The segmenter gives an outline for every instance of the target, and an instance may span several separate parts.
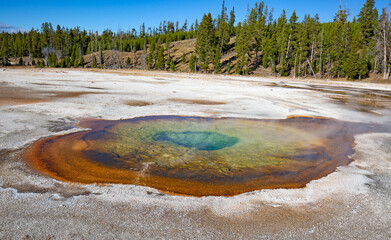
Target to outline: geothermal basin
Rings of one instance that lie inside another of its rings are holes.
[[[109,183],[132,184],[152,187],[169,193],[196,196],[230,196],[246,192],[268,188],[292,188],[303,187],[312,180],[322,177],[351,162],[350,156],[353,152],[354,135],[362,133],[385,130],[386,126],[352,123],[326,119],[306,117],[291,117],[285,120],[256,120],[252,119],[167,116],[153,116],[118,121],[100,120],[83,120],[79,126],[92,130],[44,139],[34,144],[26,153],[26,157],[33,168],[49,176],[60,180],[81,183]]]
[[[391,88],[390,84],[321,80],[248,77],[117,70],[28,69],[4,68],[0,73],[0,239],[260,239],[391,239]]]

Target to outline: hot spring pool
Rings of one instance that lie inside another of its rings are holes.
[[[79,124],[83,127],[87,127],[91,130],[47,138],[34,143],[28,150],[25,156],[31,166],[40,172],[59,180],[82,183],[107,183],[130,184],[152,187],[168,193],[196,196],[230,196],[250,191],[268,188],[293,188],[302,187],[313,179],[317,179],[335,171],[336,167],[350,164],[349,155],[353,153],[354,134],[374,131],[374,125],[344,122],[328,119],[305,117],[296,117],[283,120],[264,120],[229,118],[216,119],[212,118],[169,116],[154,116],[115,121],[107,120],[84,120]]]

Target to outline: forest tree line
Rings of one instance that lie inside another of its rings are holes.
[[[116,33],[108,29],[101,33],[83,30],[78,27],[70,29],[58,26],[54,29],[50,23],[43,23],[41,29],[33,29],[29,32],[7,33],[0,33],[0,65],[8,66],[10,57],[19,58],[19,64],[23,65],[23,56],[38,60],[29,61],[31,65],[58,67],[81,67],[85,65],[83,55],[95,53],[90,67],[111,67],[104,64],[103,51],[108,50],[115,52],[143,52],[143,69],[175,70],[177,62],[172,59],[170,53],[170,43],[183,40],[196,38],[194,53],[187,59],[185,53],[181,61],[187,64],[189,71],[202,72],[249,74],[260,67],[270,69],[275,75],[299,77],[364,79],[371,74],[381,74],[384,79],[389,79],[391,64],[390,14],[385,7],[380,13],[375,7],[375,0],[366,0],[358,15],[349,20],[349,10],[340,6],[331,22],[321,22],[318,15],[312,16],[306,14],[300,22],[295,10],[289,17],[284,10],[275,20],[273,13],[273,9],[269,9],[262,1],[248,10],[245,20],[235,24],[235,9],[228,11],[223,0],[221,11],[214,19],[211,14],[204,14],[202,21],[188,25],[187,20],[182,26],[178,22],[164,21],[156,28],[145,28],[144,23],[139,29],[125,32],[119,29]],[[124,64],[118,59],[118,67],[135,67],[134,59],[128,58]]]

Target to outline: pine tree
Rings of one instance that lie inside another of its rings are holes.
[[[227,22],[228,21],[227,10],[225,6],[225,0],[223,0],[222,8],[221,13],[217,21],[217,34],[218,42],[220,46],[220,54],[224,51],[225,51],[227,45],[230,39],[229,26]]]
[[[172,59],[170,55],[168,55],[166,60],[165,65],[166,66],[169,68],[170,68],[171,61]]]
[[[197,32],[198,32],[200,26],[197,19],[196,18],[194,25],[194,31]]]
[[[100,50],[100,67],[103,68],[105,62],[104,59],[104,55],[102,50]]]
[[[263,51],[264,46],[265,42],[266,36],[265,36],[267,28],[266,24],[267,22],[268,10],[267,5],[266,7],[263,1],[260,3],[255,5],[255,9],[251,11],[251,13],[249,17],[249,22],[251,21],[252,22],[252,26],[250,26],[250,31],[255,42],[254,46],[252,47],[256,52],[256,57],[257,59],[259,55],[259,52]]]
[[[221,58],[220,49],[221,49],[219,44],[217,44],[215,49],[213,65],[214,65],[214,72],[216,73],[220,73],[221,69]]]
[[[1,56],[1,62],[2,66],[8,66],[9,64],[9,46],[8,35],[3,35],[3,38],[1,39],[1,47],[0,52]],[[2,34],[4,34],[3,32]]]
[[[71,58],[71,59],[72,65],[78,57],[77,56],[77,51],[75,46],[72,51]]]
[[[170,50],[171,38],[171,34],[168,34],[166,38],[165,48],[167,52],[168,58],[170,55]]]
[[[47,57],[48,65],[50,67],[56,67],[58,66],[57,59],[56,55],[53,53],[49,53]]]
[[[228,74],[226,75],[230,74],[231,67],[230,62],[228,62],[225,69],[225,74]]]
[[[349,53],[350,40],[351,36],[351,30],[350,26],[347,22],[348,12],[346,9],[342,9],[339,5],[339,9],[334,19],[331,31],[331,36],[329,53],[330,61],[329,65],[328,70],[330,77],[335,77],[339,78],[341,77],[345,77],[346,73],[344,66],[346,66],[344,63]]]
[[[196,68],[195,70],[195,60],[196,60],[194,55],[192,54],[191,54],[189,62],[189,68],[190,72],[195,72]]]
[[[367,0],[360,12],[359,14],[359,18],[357,20],[360,25],[364,41],[367,46],[369,46],[369,44],[373,39],[375,27],[377,26],[378,12],[376,8],[375,7],[375,0]]]
[[[69,56],[68,55],[65,59],[66,68],[67,66],[68,68],[72,66],[72,64]]]
[[[96,68],[97,66],[97,60],[95,55],[94,53],[92,62],[91,66],[92,68]]]
[[[78,67],[79,65],[79,61],[76,57],[73,62],[73,67]]]
[[[247,74],[249,71],[249,63],[251,56],[250,57],[251,40],[251,36],[249,33],[247,22],[244,22],[242,27],[239,23],[238,30],[237,39],[235,45],[235,46],[237,52],[237,56],[236,73],[239,74]]]
[[[196,54],[197,54],[201,64],[204,71],[207,71],[209,67],[209,63],[213,62],[212,61],[213,55],[213,51],[216,45],[216,41],[215,32],[213,28],[213,22],[211,14],[209,13],[208,15],[204,15],[198,31],[195,49]]]
[[[295,58],[293,66],[294,66],[294,77],[300,76],[304,76],[304,77],[310,72],[310,68],[312,68],[310,60],[311,56],[311,31],[314,31],[311,29],[311,25],[313,21],[313,20],[309,15],[305,15],[304,19],[299,30],[298,39]]]
[[[157,59],[157,63],[156,65],[157,69],[161,70],[165,69],[165,64],[164,53],[164,49],[161,45],[161,47],[159,47]]]
[[[67,67],[66,62],[65,58],[64,60],[63,58],[60,63],[60,67],[63,68]]]
[[[235,33],[235,29],[234,25],[235,21],[235,12],[234,7],[233,7],[230,13],[230,16],[228,26],[230,36],[233,36]]]
[[[130,61],[131,63],[130,58],[131,57],[127,57],[126,64],[126,66],[130,66]]]
[[[294,10],[289,20],[288,27],[287,31],[288,39],[285,56],[285,61],[286,59],[285,65],[285,69],[288,74],[291,70],[292,66],[296,65],[295,64],[296,57],[297,53],[298,36],[298,18],[295,11]]]
[[[181,29],[182,32],[184,32],[188,31],[188,23],[187,19],[186,19]]]
[[[156,61],[156,52],[155,54],[156,50],[156,44],[154,40],[150,43],[148,58],[148,68],[150,69],[154,69]]]
[[[360,49],[360,46],[364,40],[364,37],[360,34],[363,34],[357,29],[355,32],[353,37],[351,50],[346,61],[344,66],[346,73],[347,77],[351,79],[360,79],[368,73],[368,70],[367,65],[365,61],[365,54],[363,53],[359,53]]]
[[[390,67],[388,63],[388,62],[390,58],[389,53],[391,52],[390,39],[390,34],[391,28],[390,17],[386,9],[387,8],[383,8],[380,18],[376,33],[376,47],[378,59],[381,61],[380,67],[379,68],[383,74],[383,79],[388,79],[390,74]]]
[[[185,63],[186,61],[186,55],[184,52],[181,59],[182,63]]]
[[[83,68],[84,68],[85,61],[84,63],[84,57],[82,56],[80,56],[79,65],[80,66]]]
[[[283,10],[280,17],[278,18],[276,28],[276,48],[278,52],[278,57],[277,61],[278,65],[276,70],[280,73],[281,76],[285,76],[288,74],[286,68],[286,61],[287,63],[286,56],[287,46],[288,32],[288,28],[286,14],[285,10]]]
[[[175,71],[176,69],[175,64],[173,59],[171,57],[170,64],[170,69],[171,71]]]

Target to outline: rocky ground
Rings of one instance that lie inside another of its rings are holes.
[[[391,239],[391,148],[391,133],[372,133],[356,136],[354,160],[349,166],[341,167],[326,177],[311,182],[303,189],[282,189],[257,191],[232,197],[205,197],[201,198],[167,195],[150,188],[128,185],[88,185],[60,182],[33,171],[23,159],[23,152],[31,143],[44,137],[83,130],[76,126],[79,120],[85,118],[120,119],[154,115],[174,115],[220,117],[241,117],[263,119],[282,119],[290,116],[304,115],[333,118],[346,121],[372,123],[391,124],[391,85],[343,82],[335,82],[324,80],[299,80],[293,81],[288,79],[178,74],[157,72],[103,71],[96,72],[61,69],[0,69],[0,239],[188,239],[192,238],[214,239]]]

